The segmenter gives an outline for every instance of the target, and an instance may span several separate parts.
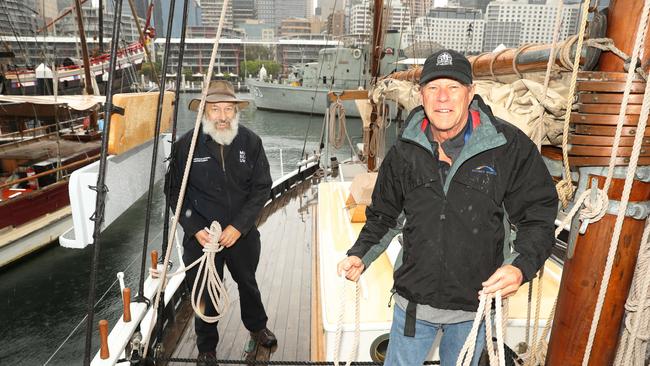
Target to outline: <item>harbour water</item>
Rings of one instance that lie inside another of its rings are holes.
[[[82,250],[61,248],[56,244],[0,272],[0,365],[82,365],[85,333],[85,318],[91,261],[93,250],[92,245]],[[124,271],[126,285],[135,289],[139,281],[146,199],[146,195],[107,229],[101,237],[101,251],[98,269],[96,320],[107,319],[114,322],[121,310],[120,290],[116,277],[117,272]],[[279,178],[282,171],[286,173],[294,169],[301,156],[306,135],[306,152],[313,152],[317,147],[321,132],[323,117],[284,113],[260,111],[250,107],[242,112],[241,123],[250,128],[262,137],[270,164],[273,179]],[[159,183],[155,189],[149,249],[160,249],[164,197]],[[179,132],[188,131],[194,124],[196,115],[186,110],[187,102],[197,94],[182,94],[180,102],[182,107],[179,119]],[[360,142],[361,124],[360,119],[347,119],[348,133],[354,142]],[[335,154],[342,160],[350,157],[349,148],[344,147]],[[98,346],[98,336],[93,337],[93,355]],[[280,164],[280,151],[282,151],[282,168]]]

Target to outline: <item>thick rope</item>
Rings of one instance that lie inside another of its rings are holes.
[[[638,161],[643,141],[644,133],[639,133],[635,135],[632,152],[625,181],[621,200],[608,255],[595,309],[588,340],[582,364],[586,366],[589,361],[597,327],[602,310],[616,253],[629,198],[636,171]],[[638,30],[632,58],[632,62],[635,62],[635,54],[637,56],[645,38],[648,16],[650,9],[650,0],[645,0],[644,7],[640,22],[641,26]],[[646,83],[646,87],[637,129],[640,131],[645,131],[650,110],[650,83]],[[621,112],[624,116],[626,105],[621,104]],[[632,66],[628,72],[635,72]]]
[[[337,320],[337,329],[336,327],[333,354],[334,365],[339,366],[342,340],[342,336],[346,301],[345,291],[347,280],[343,279],[340,288],[340,301],[339,316]],[[350,356],[345,364],[346,366],[350,366],[352,361],[356,361],[357,359],[360,340],[360,286],[358,282],[355,282],[355,329],[354,334],[353,347],[350,353]]]
[[[485,319],[486,335],[486,342],[490,362],[490,366],[505,366],[505,349],[503,336],[502,301],[501,290],[498,290],[495,295],[489,294],[490,295],[482,294],[480,298],[479,306],[469,334],[461,350],[455,366],[470,366],[476,346],[476,342],[479,328],[484,318]],[[495,353],[492,338],[491,304],[494,297],[495,304],[497,343],[497,350]]]
[[[191,166],[195,149],[206,100],[207,93],[209,88],[209,82],[212,78],[214,67],[217,57],[217,53],[222,31],[229,0],[224,0],[219,23],[215,37],[211,56],[207,74],[204,82],[204,86],[201,99],[198,110],[188,155],[186,162],[176,207],[174,211],[175,213],[170,230],[166,253],[163,265],[162,280],[161,286],[158,289],[154,304],[153,309],[157,309],[159,305],[162,290],[166,287],[168,263],[169,263],[173,243],[184,199]],[[146,357],[150,347],[147,346],[157,317],[152,317],[150,326],[144,341],[145,345],[144,349],[143,357]]]
[[[634,366],[642,366],[644,362],[650,336],[650,243],[648,239],[650,235],[650,216],[646,221],[639,252],[636,268],[629,296],[625,305],[626,312],[625,325],[619,344],[614,365],[619,366],[633,365]]]
[[[564,177],[556,186],[559,197],[563,207],[567,207],[570,200],[574,193],[575,189],[573,185],[568,156],[568,145],[569,127],[570,119],[576,87],[578,73],[580,64],[580,60],[587,22],[589,5],[589,0],[585,0],[582,5],[581,14],[582,14],[573,63],[572,75],[569,90],[567,97],[567,102],[563,128],[562,150],[563,154]]]

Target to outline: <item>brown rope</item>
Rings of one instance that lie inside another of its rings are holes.
[[[515,51],[512,61],[512,68],[516,75],[521,79],[523,79],[523,76],[518,69],[517,64],[517,60],[520,54],[524,52],[527,49],[533,46],[536,46],[537,44],[530,43],[519,47]]]
[[[493,68],[495,60],[502,54],[505,52],[511,50],[506,48],[494,54],[491,59],[489,65],[489,70],[493,81],[497,81],[498,83],[498,80],[494,73]]]

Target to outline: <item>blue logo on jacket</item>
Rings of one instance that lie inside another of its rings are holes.
[[[483,166],[479,166],[473,169],[472,172],[477,173],[482,173],[486,174],[495,175],[496,177],[497,173],[496,171],[493,167],[486,165],[481,165]]]

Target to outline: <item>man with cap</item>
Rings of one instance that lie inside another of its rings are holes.
[[[394,313],[385,365],[421,365],[427,356],[439,330],[443,331],[439,350],[441,365],[454,365],[472,326],[481,294],[493,294],[499,289],[504,297],[514,294],[523,282],[531,280],[549,256],[554,242],[554,223],[558,201],[553,182],[534,143],[516,127],[494,116],[481,97],[474,93],[471,65],[464,56],[453,50],[440,50],[426,59],[420,78],[422,105],[412,111],[398,140],[387,154],[380,168],[371,203],[366,212],[367,221],[356,242],[338,265],[338,272],[354,282],[385,247],[385,234],[396,225],[396,220],[402,210],[406,218],[403,230],[403,247],[394,272]],[[480,328],[471,365],[476,365],[485,344],[485,323]],[[516,239],[510,240],[511,226],[516,232]]]
[[[251,337],[261,345],[271,347],[277,344],[276,336],[266,327],[267,316],[262,302],[255,275],[260,255],[260,234],[255,225],[258,215],[269,197],[272,183],[269,166],[260,137],[239,123],[240,110],[248,105],[247,101],[238,99],[230,82],[221,80],[212,82],[207,94],[200,132],[197,140],[179,222],[185,231],[183,261],[187,264],[192,263],[203,254],[203,248],[210,240],[208,229],[213,221],[217,221],[223,229],[218,241],[225,249],[216,254],[215,263],[218,273],[222,277],[225,263],[238,287],[243,325],[251,332]],[[175,210],[193,132],[191,129],[178,140],[173,149],[173,162],[169,173],[171,198],[170,207]],[[216,323],[207,323],[196,316],[195,327],[200,360],[214,359],[219,336]],[[205,308],[204,314],[215,316],[216,312],[206,292],[200,306]],[[191,287],[197,274],[197,266],[187,272],[187,284]],[[195,98],[189,105],[190,110],[197,112],[200,100]]]

